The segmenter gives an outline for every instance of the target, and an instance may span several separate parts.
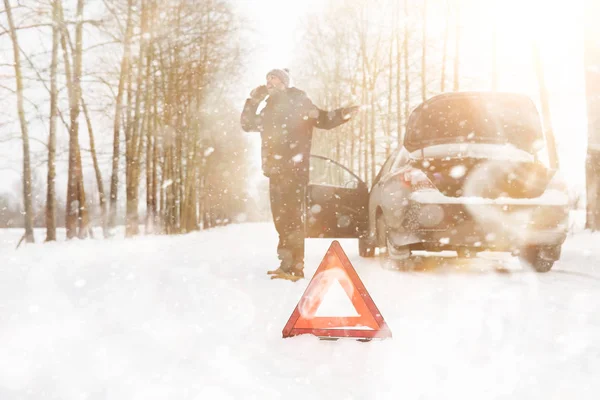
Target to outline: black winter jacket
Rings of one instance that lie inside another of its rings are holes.
[[[252,98],[247,99],[241,117],[241,124],[244,131],[249,132],[260,132],[262,141],[261,151],[263,172],[265,176],[270,177],[280,174],[303,174],[308,178],[309,168],[309,161],[313,128],[326,129],[332,129],[348,121],[345,117],[349,109],[343,108],[329,112],[317,108],[311,101],[304,92],[296,88],[289,88],[285,91],[277,93],[267,98],[267,104],[258,115],[256,114],[259,103]]]

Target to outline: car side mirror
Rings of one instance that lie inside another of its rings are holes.
[[[344,188],[351,189],[356,189],[358,188],[358,184],[357,181],[353,180],[349,181],[348,181],[344,184]]]

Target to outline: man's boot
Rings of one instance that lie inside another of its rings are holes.
[[[289,272],[291,275],[296,276],[300,278],[304,278],[304,262],[296,262]]]
[[[304,271],[303,273],[304,266],[304,262],[300,263],[296,263],[292,268],[287,269],[283,269],[280,267],[277,271],[281,271],[271,275],[271,279],[284,279],[292,281],[297,281],[304,278]]]
[[[285,272],[281,267],[281,266],[274,270],[268,270],[267,273],[269,275],[273,275],[285,273]]]
[[[281,260],[280,265],[277,269],[267,271],[267,274],[270,275],[285,274],[291,269],[293,262],[292,263],[293,257],[292,252],[280,246],[277,250],[278,254],[278,258]]]

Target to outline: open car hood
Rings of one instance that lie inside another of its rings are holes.
[[[528,96],[508,93],[468,92],[443,94],[432,98],[423,103],[412,112],[410,116],[404,141],[404,145],[409,152],[436,145],[447,144],[477,143],[482,144],[509,144],[528,153],[533,154],[543,146],[544,138],[539,114],[532,100]]]
[[[509,143],[505,144],[471,143],[449,143],[447,144],[440,144],[423,147],[410,153],[411,158],[417,160],[421,159],[444,158],[474,158],[494,160],[500,160],[526,162],[534,162],[536,157],[524,150],[520,149]]]

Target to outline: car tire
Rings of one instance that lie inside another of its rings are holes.
[[[389,240],[387,227],[383,215],[379,215],[376,221],[377,237],[377,246],[380,252],[380,259],[382,268],[386,269],[401,270],[407,269],[409,264],[408,263],[410,255],[410,248],[406,246],[399,248],[395,247]]]
[[[560,255],[560,246],[530,246],[521,250],[519,257],[522,264],[529,266],[535,270],[536,272],[543,273],[549,272],[558,258],[557,254]]]
[[[385,269],[391,270],[406,271],[411,270],[416,267],[414,262],[415,260],[411,258],[411,252],[409,246],[404,246],[399,248],[394,246],[390,243],[388,238],[387,243],[387,252],[381,255],[381,266]]]
[[[386,252],[387,248],[387,227],[384,218],[382,214],[379,214],[376,219],[376,246],[379,250],[379,253],[382,254]]]
[[[366,237],[359,237],[358,241],[359,249],[359,255],[362,257],[367,258],[371,258],[375,256],[375,246],[370,243]]]

